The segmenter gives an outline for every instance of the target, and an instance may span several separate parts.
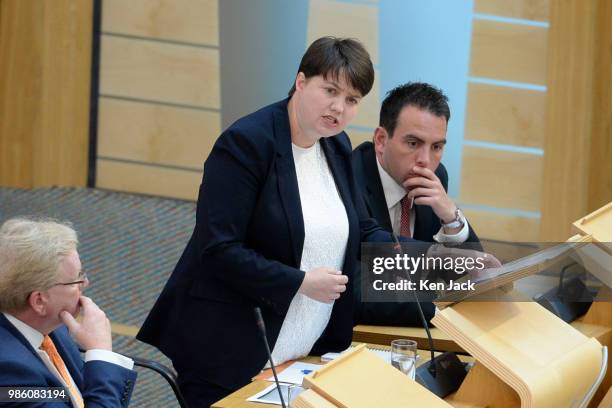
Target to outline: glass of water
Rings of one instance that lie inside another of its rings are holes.
[[[392,365],[413,380],[415,379],[417,354],[417,345],[416,341],[405,339],[399,339],[391,341],[391,359]]]

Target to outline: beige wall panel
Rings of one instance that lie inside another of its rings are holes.
[[[136,164],[116,162],[102,159],[97,159],[97,176],[96,187],[104,189],[145,194],[190,200],[196,201],[202,173]]]
[[[371,56],[373,63],[377,64],[379,60],[378,39],[378,5],[359,4],[330,0],[311,0],[310,5],[308,19],[308,44],[320,37],[324,36],[347,37],[356,38],[362,42]]]
[[[218,0],[183,0],[179,1],[171,0],[103,0],[102,31],[171,40],[210,45],[218,45]]]
[[[358,112],[351,124],[352,125],[373,128],[377,126],[379,117],[380,107],[380,88],[379,71],[375,69],[375,77],[372,89],[359,103]]]
[[[100,93],[184,104],[212,108],[220,108],[219,50],[162,43],[151,41],[134,40],[103,35],[102,42],[100,80]]]
[[[460,201],[469,204],[473,204],[527,211],[540,211],[540,200],[542,185],[542,175],[543,161],[541,156],[465,146],[463,154],[461,184]]]
[[[171,107],[167,106],[100,98],[99,110],[98,155],[108,157],[201,169],[203,164],[220,132],[220,113]]]
[[[471,83],[468,87],[468,97],[466,121],[465,138],[475,140],[529,147],[542,148],[544,143],[545,110],[546,96],[545,92]]]
[[[549,17],[550,0],[475,0],[474,9],[475,13],[479,13],[507,17],[539,21],[547,21]]]
[[[347,129],[346,132],[349,135],[353,149],[360,145],[362,143],[366,141],[372,141],[373,135],[373,131],[371,132],[367,132],[349,129]]]
[[[542,27],[529,26],[512,24],[481,20],[474,20],[473,24],[470,66],[470,75],[474,76],[542,85],[546,85],[546,65],[547,29]]]
[[[536,218],[531,218],[507,215],[468,209],[464,209],[465,215],[481,239],[490,239],[511,242],[538,242],[539,238],[540,220]]]

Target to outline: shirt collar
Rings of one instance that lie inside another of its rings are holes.
[[[385,197],[388,209],[393,207],[406,195],[406,191],[403,186],[397,183],[384,169],[381,165],[377,156],[376,161]]]
[[[39,332],[25,323],[13,316],[7,313],[3,313],[4,315],[9,321],[26,339],[35,350],[39,350],[42,344],[44,336]]]

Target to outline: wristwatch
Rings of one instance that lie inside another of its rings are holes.
[[[446,229],[453,229],[461,227],[464,225],[464,221],[465,219],[461,210],[457,207],[455,211],[455,219],[448,223],[444,223],[441,219],[441,222],[442,226]]]

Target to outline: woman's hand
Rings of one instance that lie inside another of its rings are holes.
[[[301,285],[298,292],[318,301],[325,303],[330,303],[339,298],[342,292],[346,291],[346,285],[348,281],[348,277],[341,272],[328,267],[318,267],[307,272]]]

